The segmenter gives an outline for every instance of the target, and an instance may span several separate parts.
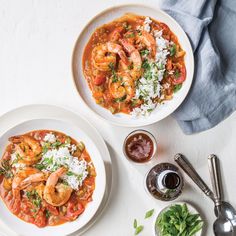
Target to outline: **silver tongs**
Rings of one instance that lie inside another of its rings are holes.
[[[213,193],[211,190],[206,184],[193,167],[183,154],[176,154],[174,159],[177,163],[184,171],[195,183],[205,194],[207,196],[214,202],[215,206],[215,214],[218,219],[214,222],[213,229],[216,236],[236,236],[236,212],[234,208],[229,203],[222,201],[222,196],[220,176],[219,168],[218,163],[218,158],[214,155],[210,155],[208,159],[208,163],[213,189]]]

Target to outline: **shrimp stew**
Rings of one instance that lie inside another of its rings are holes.
[[[76,220],[84,211],[88,203],[92,201],[92,197],[95,186],[96,171],[84,144],[75,140],[68,136],[60,132],[47,130],[37,130],[22,135],[10,137],[9,140],[10,144],[7,146],[0,163],[0,196],[10,211],[15,215],[26,222],[34,224],[39,227],[53,226]]]
[[[186,72],[184,60],[185,51],[181,47],[176,36],[169,28],[166,24],[155,20],[149,17],[141,16],[131,14],[127,14],[122,17],[100,27],[95,30],[85,48],[83,55],[83,72],[96,103],[108,109],[113,113],[118,113],[120,112],[133,115],[137,117],[149,115],[158,105],[173,98],[174,93],[181,89],[182,84],[186,78]]]

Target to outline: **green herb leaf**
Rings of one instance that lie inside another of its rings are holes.
[[[50,211],[46,210],[45,216],[47,217],[45,218],[49,218],[51,214]]]
[[[134,107],[137,105],[139,100],[137,99],[132,99],[131,102],[131,106]]]
[[[177,78],[180,77],[180,73],[179,70],[177,70],[174,72],[174,76]]]
[[[116,76],[112,76],[112,83],[118,82],[118,77]]]
[[[38,194],[36,190],[31,190],[33,191],[27,191],[26,193],[26,197],[32,202],[35,207],[40,208],[41,206],[42,200],[41,198]]]
[[[37,170],[41,170],[45,169],[46,166],[41,163],[37,163],[36,165],[35,163],[35,168],[39,169]]]
[[[144,60],[142,64],[142,68],[147,69],[151,68],[150,67],[150,63],[149,65],[148,60]]]
[[[68,136],[67,135],[65,142],[66,144],[70,144],[71,142],[71,138]]]
[[[182,84],[178,84],[174,86],[174,93],[178,92],[182,87]]]
[[[110,62],[108,66],[110,69],[110,70],[114,70],[115,68],[115,67],[114,63]]]
[[[145,219],[146,219],[152,216],[154,212],[154,209],[150,209],[152,210],[147,211],[145,215]]]
[[[131,38],[135,37],[135,34],[132,32],[125,35],[126,38]]]
[[[140,225],[136,227],[135,231],[135,235],[137,235],[143,230],[144,226],[142,225]]]
[[[70,171],[69,171],[65,174],[68,176],[76,175],[72,172]]]
[[[141,56],[146,56],[150,54],[148,53],[150,53],[148,49],[145,49],[140,51]]]
[[[62,143],[59,141],[55,141],[57,142],[52,143],[52,147],[55,148],[59,147]]]
[[[132,70],[134,68],[133,65],[134,64],[130,64],[128,67],[129,70]]]
[[[122,102],[126,99],[127,95],[122,96],[124,97],[114,99],[114,101],[118,103],[121,102]]]
[[[136,230],[137,227],[137,221],[138,220],[134,219],[133,226]]]
[[[176,53],[176,44],[173,44],[171,48],[170,49],[170,56],[174,56]]]
[[[10,178],[13,177],[13,172],[12,174],[10,165],[9,160],[2,160],[1,163],[2,168],[1,166],[0,169],[0,175],[4,175],[6,178]]]
[[[131,25],[130,25],[126,22],[124,22],[123,25],[124,29],[127,30],[131,29]]]

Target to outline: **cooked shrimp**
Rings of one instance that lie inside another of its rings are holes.
[[[26,167],[26,168],[19,170],[16,174],[13,179],[12,184],[13,196],[14,194],[18,194],[17,191],[25,188],[31,184],[34,183],[44,181],[46,180],[46,174],[43,174],[45,173],[39,171],[38,169],[30,167]]]
[[[111,42],[116,42],[121,38],[121,34],[123,30],[124,32],[124,27],[121,26],[116,28],[109,34],[109,38]]]
[[[65,167],[61,167],[54,172],[48,177],[44,191],[44,198],[46,202],[54,206],[61,206],[66,203],[69,199],[73,190],[71,187],[62,183],[57,183],[60,177],[66,172],[66,168]]]
[[[40,182],[44,180],[45,180],[45,175],[37,169],[29,167],[27,167],[23,169],[17,172],[17,173],[14,177],[12,182],[12,186],[13,202],[11,207],[14,213],[18,212],[19,210],[20,203],[21,199],[21,196],[20,191],[25,188],[32,183]]]
[[[109,88],[110,92],[113,97],[114,98],[119,100],[120,102],[125,101],[130,101],[131,99],[134,95],[135,89],[135,85],[133,80],[128,73],[121,73],[119,74],[118,75],[118,81],[114,82],[113,83],[111,79],[109,82]]]
[[[137,34],[136,39],[137,37],[137,41],[135,42],[139,43],[140,42],[146,46],[149,51],[151,56],[155,58],[156,52],[156,42],[153,36],[149,33],[145,31],[142,31],[141,34]]]
[[[129,53],[130,57],[130,61],[131,60],[133,64],[132,63],[132,68],[128,67],[126,67],[130,74],[132,78],[137,79],[141,76],[141,68],[142,62],[140,54],[138,50],[131,44],[125,39],[121,39],[120,42],[128,53]]]
[[[42,149],[39,142],[35,139],[32,137],[28,135],[24,135],[20,136],[14,136],[8,139],[14,144],[15,144],[16,153],[20,156],[20,160],[19,158],[18,162],[23,164],[30,165],[35,163],[41,158],[40,156]]]
[[[107,42],[107,43],[96,46],[92,51],[92,60],[94,67],[101,71],[107,71],[111,70],[111,66],[109,65],[116,65],[116,54],[118,54],[123,62],[128,65],[129,63],[128,58],[127,58],[125,53],[120,45],[112,42]]]

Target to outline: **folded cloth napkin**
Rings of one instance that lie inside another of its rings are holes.
[[[187,97],[180,107],[173,114],[183,131],[187,134],[196,133],[210,128],[216,125],[231,114],[236,108],[236,17],[236,0],[193,0],[189,1],[185,0],[161,0],[160,7],[174,18],[175,18],[185,31],[190,39],[194,51],[195,65],[194,80],[190,91]]]

